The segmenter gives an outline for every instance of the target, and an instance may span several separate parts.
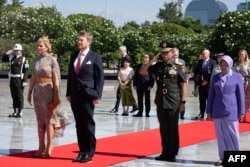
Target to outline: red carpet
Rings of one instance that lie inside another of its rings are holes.
[[[103,167],[131,160],[142,157],[153,155],[161,152],[159,129],[154,129],[150,130],[139,132],[116,136],[98,139],[96,153],[91,163],[85,164],[76,163],[72,163],[72,160],[77,154],[78,147],[76,143],[60,146],[54,148],[52,157],[48,158],[36,158],[32,157],[35,151],[31,151],[7,156],[0,157],[0,162],[1,166],[7,167],[11,166],[20,167],[45,167],[49,166],[58,167],[76,167],[80,166],[99,167]],[[214,127],[212,121],[199,121],[194,123],[182,124],[180,126],[180,146],[182,147],[203,142],[215,139]],[[249,124],[242,123],[240,126],[240,132],[250,131],[250,127]]]

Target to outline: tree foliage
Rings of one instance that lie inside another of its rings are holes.
[[[24,1],[16,0],[12,0],[11,4],[7,5],[8,6],[12,6],[15,7],[13,6],[18,7],[22,6],[23,2],[24,4]]]
[[[167,3],[165,2],[163,6],[164,6],[164,8],[160,8],[159,11],[160,12],[156,15],[157,17],[158,18],[164,22],[171,23],[175,22],[182,19],[183,14],[179,11],[177,7],[177,3],[171,2],[172,3]]]
[[[179,20],[176,22],[174,22],[178,25],[180,25],[188,29],[190,29],[194,31],[196,33],[201,33],[203,32],[205,28],[202,24],[200,20],[195,20],[191,17],[188,17],[183,20]]]
[[[62,71],[67,71],[68,63],[71,53],[77,49],[77,35],[80,30],[84,30],[92,32],[94,36],[94,40],[91,47],[96,51],[102,55],[105,67],[110,68],[114,68],[117,61],[120,57],[118,50],[119,46],[123,45],[127,46],[129,54],[133,59],[133,65],[140,63],[143,54],[148,53],[153,56],[160,51],[159,42],[166,41],[171,44],[180,49],[180,56],[186,60],[187,65],[191,65],[195,57],[205,48],[210,49],[212,53],[223,52],[233,56],[237,55],[240,49],[248,49],[250,46],[249,40],[250,36],[250,24],[249,26],[250,13],[245,11],[243,12],[230,12],[222,14],[219,20],[213,28],[207,29],[201,25],[200,21],[196,21],[191,18],[187,18],[183,20],[179,17],[175,3],[165,4],[165,12],[168,12],[164,18],[171,16],[171,20],[158,23],[157,22],[151,23],[147,21],[140,25],[133,21],[125,23],[124,26],[117,28],[112,21],[101,17],[87,14],[73,14],[65,18],[54,6],[50,7],[28,8],[20,6],[5,6],[5,1],[0,1],[0,16],[0,44],[2,54],[13,47],[14,43],[18,42],[22,44],[24,49],[23,51],[31,60],[35,55],[35,43],[38,38],[42,36],[48,36],[52,43],[53,49],[59,56],[59,60]]]
[[[250,18],[250,11],[244,11],[240,12],[236,11],[237,12],[231,12],[223,13],[220,17],[215,26],[215,28],[209,39],[210,39],[210,48],[216,53],[220,52],[224,52],[236,58],[237,56],[238,51],[242,49],[246,49],[249,53],[250,44],[249,42],[250,40],[250,26],[249,22]]]
[[[7,1],[8,0],[0,0],[0,9],[5,7],[5,5]]]
[[[166,37],[166,35],[176,34],[177,35],[194,34],[193,30],[192,29],[188,29],[182,26],[172,23],[159,23],[157,24],[153,24],[151,27],[151,31],[156,35],[158,35],[156,36],[160,38],[162,37]]]

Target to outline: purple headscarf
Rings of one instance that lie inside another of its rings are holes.
[[[220,64],[223,60],[224,61],[228,64],[228,70],[226,72],[222,72],[220,73],[221,83],[221,88],[223,91],[226,82],[231,75],[232,77],[232,69],[231,69],[233,65],[233,61],[231,57],[227,55],[226,55],[222,56],[222,57],[220,61]]]
[[[233,66],[233,61],[231,57],[227,55],[224,55],[224,57],[223,55],[220,61],[220,62],[224,61],[228,64],[228,68],[227,72],[221,72],[223,76],[224,75],[231,75],[232,73],[232,69],[231,69]]]

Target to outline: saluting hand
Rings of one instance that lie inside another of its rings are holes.
[[[153,58],[153,62],[155,62],[160,58],[161,54],[161,52],[159,53],[155,56]]]

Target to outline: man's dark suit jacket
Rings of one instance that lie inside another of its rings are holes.
[[[213,70],[214,66],[215,68],[216,63],[215,61],[209,58],[207,61],[207,62],[204,68],[203,67],[203,59],[198,61],[198,63],[195,70],[194,74],[199,76],[198,81],[199,86],[204,80],[208,82],[208,86],[209,86],[211,78],[211,77]]]
[[[104,76],[103,63],[100,55],[95,52],[91,50],[89,50],[81,65],[79,74],[77,75],[75,71],[74,63],[78,56],[79,52],[79,51],[71,55],[71,61],[70,59],[68,78],[67,89],[66,96],[71,96],[71,98],[77,98],[76,95],[78,95],[80,90],[81,94],[80,95],[86,99],[93,100],[97,99],[101,99],[103,89],[104,81]]]
[[[154,85],[154,79],[153,75],[141,75],[139,72],[139,71],[142,67],[143,64],[142,63],[140,64],[136,67],[135,73],[133,79],[133,86],[135,86],[139,87],[145,85],[148,87],[150,86],[151,87],[155,86]]]

